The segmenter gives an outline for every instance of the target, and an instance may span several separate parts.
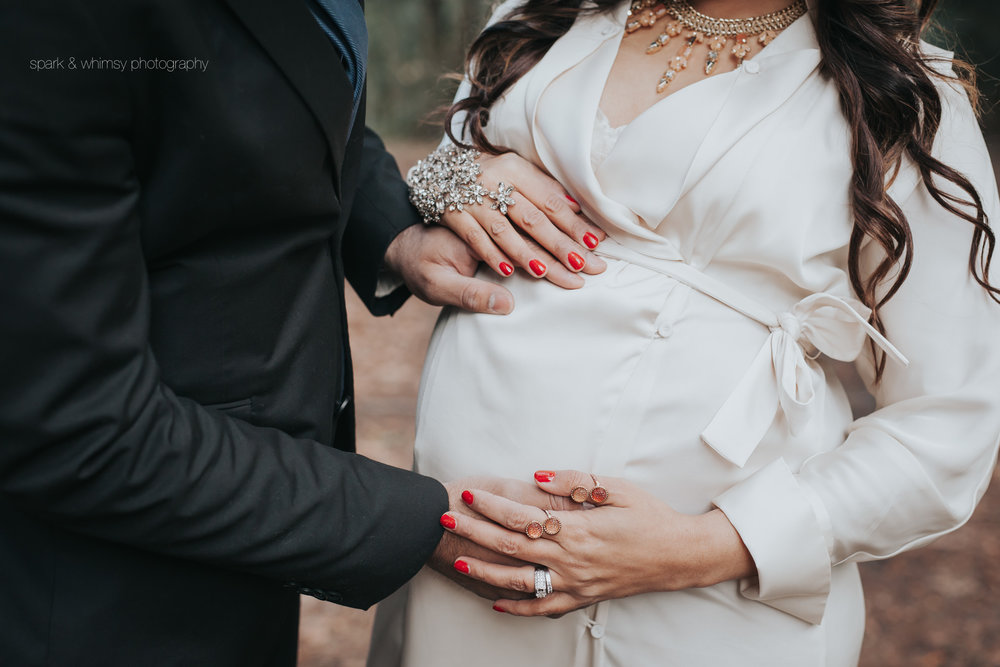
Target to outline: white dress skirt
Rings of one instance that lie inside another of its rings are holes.
[[[855,665],[863,638],[864,604],[856,563],[918,546],[965,523],[987,486],[1000,434],[1000,310],[970,278],[966,266],[971,230],[932,201],[909,166],[891,190],[913,226],[917,257],[905,286],[884,310],[886,338],[867,326],[867,310],[852,298],[845,265],[851,229],[849,136],[834,87],[818,73],[819,56],[810,16],[803,17],[739,71],[713,77],[671,95],[624,128],[612,129],[601,119],[597,105],[622,36],[627,2],[612,13],[582,18],[492,110],[488,134],[553,174],[611,236],[600,247],[609,269],[569,292],[521,273],[501,282],[514,293],[516,309],[506,318],[446,310],[437,324],[428,353],[417,411],[416,470],[444,481],[482,474],[530,480],[535,469],[575,469],[628,479],[683,513],[703,513],[717,506],[727,514],[755,559],[759,576],[703,588],[605,601],[556,619],[509,616],[427,568],[379,608],[369,661],[370,667],[604,666]],[[942,84],[946,110],[938,156],[973,179],[994,219],[1000,219],[996,186],[978,127],[961,92]],[[855,421],[830,360],[854,361],[877,398],[875,413]],[[870,340],[888,357],[884,380],[873,385]],[[500,281],[484,268],[479,277]]]

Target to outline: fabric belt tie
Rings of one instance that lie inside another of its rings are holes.
[[[635,264],[675,279],[766,326],[771,332],[740,381],[701,434],[702,440],[728,461],[740,467],[745,465],[769,429],[779,411],[784,415],[792,436],[802,433],[815,411],[819,391],[826,381],[824,370],[816,360],[820,353],[837,360],[848,362],[855,360],[861,352],[867,336],[891,358],[904,366],[910,363],[901,352],[868,322],[869,309],[854,298],[844,298],[827,293],[815,293],[804,298],[785,312],[777,313],[682,261],[656,259],[607,240],[599,247],[598,254]]]

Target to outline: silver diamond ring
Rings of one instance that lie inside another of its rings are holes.
[[[491,210],[499,210],[501,214],[506,216],[508,212],[508,207],[514,206],[516,202],[511,196],[515,189],[514,185],[509,185],[503,182],[499,182],[497,191],[492,191],[488,192],[488,197],[494,201],[490,206]]]
[[[547,597],[552,591],[551,575],[548,569],[544,567],[536,567],[534,573],[535,596],[538,600]]]

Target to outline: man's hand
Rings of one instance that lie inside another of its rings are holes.
[[[401,232],[390,245],[385,256],[386,267],[400,276],[412,293],[432,305],[454,305],[469,311],[494,314],[509,314],[514,308],[513,296],[507,289],[488,281],[474,278],[479,261],[466,244],[448,229],[437,226],[414,225]]]

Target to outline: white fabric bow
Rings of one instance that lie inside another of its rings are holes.
[[[802,432],[813,413],[818,391],[825,383],[825,373],[815,357],[807,354],[804,343],[835,360],[853,361],[860,353],[867,335],[891,357],[907,366],[909,361],[867,321],[868,309],[855,299],[848,300],[825,293],[816,293],[798,302],[790,311],[777,316],[768,324],[771,333],[742,379],[701,435],[702,439],[722,456],[739,467],[744,466],[770,427],[779,409],[785,415],[791,434],[796,435]]]

